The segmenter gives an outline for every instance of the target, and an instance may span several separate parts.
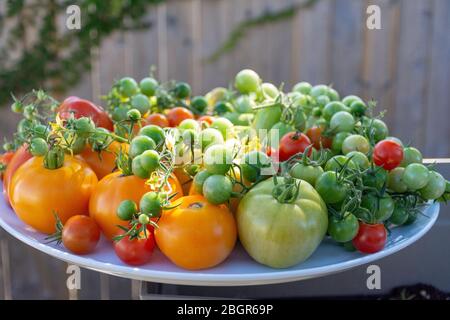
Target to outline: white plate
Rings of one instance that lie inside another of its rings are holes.
[[[21,241],[39,250],[64,261],[101,272],[132,279],[162,283],[204,286],[235,286],[268,284],[288,282],[317,277],[338,272],[371,262],[394,253],[413,243],[423,236],[434,224],[439,214],[439,204],[428,205],[413,225],[393,229],[383,250],[375,254],[367,255],[356,252],[349,252],[326,238],[313,255],[305,262],[287,269],[272,269],[259,264],[252,260],[239,245],[226,261],[217,267],[206,270],[196,271],[188,271],[177,267],[173,264],[158,251],[155,252],[150,263],[140,267],[131,267],[121,262],[116,256],[110,243],[102,237],[95,253],[83,256],[74,255],[66,251],[64,247],[53,244],[45,244],[45,235],[34,230],[23,223],[1,197],[0,204],[0,225],[8,232]]]

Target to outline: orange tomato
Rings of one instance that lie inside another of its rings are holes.
[[[144,127],[145,125],[149,125],[151,124],[156,125],[162,128],[168,127],[169,126],[169,122],[166,116],[162,114],[157,113],[149,115],[144,121],[145,121]]]
[[[113,172],[116,167],[116,156],[122,147],[126,152],[128,149],[128,144],[118,142],[114,141],[107,149],[99,152],[93,151],[91,147],[87,146],[80,155],[88,164],[93,170],[96,174],[99,180],[100,180],[107,175]]]
[[[9,192],[8,190],[13,176],[19,167],[32,157],[31,153],[28,150],[28,145],[23,145],[17,149],[9,163],[3,175],[3,194],[5,199],[8,204],[10,203],[9,196],[8,197]]]
[[[13,157],[15,153],[13,151],[9,151],[0,155],[0,164],[5,165],[3,166],[7,167]],[[3,171],[1,171],[0,174],[0,179],[3,179]]]
[[[191,186],[192,184],[192,180],[190,176],[185,172],[183,168],[175,168],[174,171],[174,173],[181,185],[182,186],[183,194],[188,194]]]
[[[189,110],[183,107],[178,107],[171,109],[167,114],[167,118],[169,122],[169,126],[172,127],[177,127],[183,120],[188,119],[194,119],[194,114]]]
[[[84,161],[77,158],[66,155],[63,166],[60,168],[52,170],[45,168],[43,164],[43,157],[34,157],[27,161],[17,170],[12,179],[9,188],[9,195],[12,207],[20,219],[30,226],[43,233],[50,234],[55,232],[55,223],[54,212],[57,213],[63,224],[72,216],[82,214],[87,215],[88,211],[89,199],[98,181],[94,172]]]
[[[214,117],[206,115],[204,115],[200,117],[196,120],[201,123],[204,122],[210,125],[212,124],[215,119]]]
[[[235,221],[233,215],[226,206],[222,205],[218,206],[208,203],[204,197],[199,195],[182,197],[173,203],[178,206],[174,209],[169,211],[164,211],[158,223],[158,228],[155,228],[155,236],[156,242],[161,251],[174,263],[178,266],[183,268],[192,270],[203,269],[213,267],[219,264],[225,260],[233,250],[237,237],[237,231]]]
[[[138,206],[142,196],[146,193],[152,191],[152,188],[146,184],[147,179],[142,179],[133,175],[125,176],[120,172],[114,172],[103,178],[98,184],[92,194],[89,204],[89,214],[96,222],[106,237],[111,239],[123,232],[117,225],[128,227],[128,222],[121,220],[117,217],[117,209],[121,202],[125,200],[133,200]],[[172,194],[177,193],[174,200],[183,196],[181,186],[175,176],[168,179],[169,184],[166,191]]]

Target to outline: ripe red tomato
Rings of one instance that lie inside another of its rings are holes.
[[[167,115],[167,118],[169,122],[169,126],[171,127],[175,127],[179,125],[183,120],[188,119],[194,119],[194,116],[192,112],[185,108],[181,107],[177,107],[170,110]]]
[[[315,126],[307,130],[306,134],[310,139],[315,149],[320,150],[322,144],[322,148],[326,148],[331,149],[332,143],[332,139],[328,137],[322,135],[324,128],[319,126]]]
[[[83,215],[75,215],[68,219],[63,228],[62,235],[62,241],[65,247],[72,252],[80,255],[85,254],[91,253],[95,248],[100,238],[100,230],[95,221],[91,217]]]
[[[8,204],[10,203],[8,195],[8,189],[11,181],[14,174],[20,166],[32,157],[31,153],[28,150],[28,145],[23,145],[17,149],[10,161],[4,173],[3,178],[3,194],[5,199]]]
[[[387,233],[385,228],[382,223],[376,224],[368,224],[360,221],[358,234],[356,236],[353,240],[353,244],[356,249],[363,253],[374,253],[379,251],[383,249],[385,245],[387,237]]]
[[[199,117],[197,121],[201,123],[204,122],[208,124],[209,125],[211,125],[215,119],[214,117],[206,115],[202,115],[204,116]]]
[[[280,161],[285,161],[294,155],[298,153],[304,152],[306,148],[312,144],[310,139],[305,134],[298,132],[289,132],[282,137],[280,141],[279,153],[279,157]],[[312,149],[310,149],[307,156],[311,155]]]
[[[75,118],[85,117],[89,117],[93,120],[97,127],[102,127],[112,131],[114,130],[113,123],[106,111],[102,108],[87,100],[79,98],[80,97],[71,96],[66,98],[59,107],[57,111],[62,119],[68,119],[72,113]]]
[[[394,141],[390,140],[382,140],[375,145],[373,153],[373,160],[376,165],[382,167],[387,170],[391,170],[399,166],[403,159],[403,147],[398,143]]]
[[[169,126],[169,122],[166,116],[162,114],[156,113],[149,115],[144,121],[144,122],[143,126],[152,124],[155,125],[160,126],[158,127],[164,128]]]
[[[7,167],[13,157],[15,153],[13,151],[9,151],[2,154],[0,156],[0,164],[5,166],[6,167]],[[1,171],[0,174],[0,179],[3,179],[3,171]]]
[[[118,241],[114,243],[114,249],[117,256],[125,263],[131,265],[137,266],[142,265],[150,261],[155,246],[155,242],[153,233],[148,233],[146,238],[136,238],[131,240],[129,237],[125,237]]]

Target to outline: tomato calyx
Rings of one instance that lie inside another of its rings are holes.
[[[48,244],[49,243],[56,242],[57,245],[60,245],[62,242],[62,232],[64,227],[62,222],[59,217],[56,211],[53,211],[53,213],[55,220],[55,229],[56,231],[52,234],[48,236],[43,240],[46,240]]]
[[[283,183],[280,184],[277,178],[277,176],[273,176],[274,182],[274,188],[272,192],[272,196],[280,203],[284,203],[287,204],[295,202],[298,198],[300,192],[300,188],[301,180],[293,178],[285,178]]]

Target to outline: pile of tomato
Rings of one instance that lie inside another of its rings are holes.
[[[450,197],[450,184],[431,166],[424,166],[421,152],[390,135],[381,115],[374,115],[374,102],[352,95],[341,98],[338,92],[330,86],[299,82],[287,94],[271,83],[264,83],[256,72],[246,69],[236,75],[233,89],[215,88],[204,96],[192,96],[190,84],[173,81],[161,84],[151,76],[138,82],[128,76],[117,81],[105,97],[105,109],[79,97],[69,97],[60,103],[41,90],[31,92],[13,102],[11,109],[23,117],[12,140],[4,145],[5,152],[0,158],[4,197],[22,221],[75,254],[94,253],[101,235],[109,240],[119,259],[130,265],[150,264],[156,247],[178,267],[194,270],[214,267],[224,261],[233,250],[238,239],[251,257],[260,263],[275,268],[287,268],[308,259],[325,237],[329,237],[346,250],[374,253],[384,248],[390,228],[414,223],[422,208],[431,201],[447,201]]]

